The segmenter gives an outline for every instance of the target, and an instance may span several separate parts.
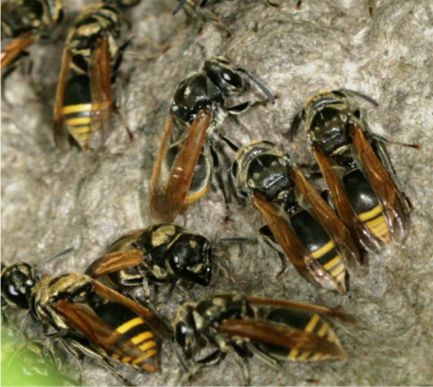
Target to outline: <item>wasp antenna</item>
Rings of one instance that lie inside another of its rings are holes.
[[[178,0],[178,2],[174,9],[173,8],[172,15],[176,15],[183,7],[187,2],[187,0]]]
[[[253,74],[242,68],[238,68],[237,70],[240,71],[249,77],[256,85],[265,95],[269,101],[273,104],[275,103],[275,97],[265,85],[255,76]]]
[[[343,93],[347,94],[351,96],[360,98],[365,100],[370,103],[376,107],[380,106],[379,105],[379,104],[376,100],[369,96],[365,94],[354,90],[342,88],[344,89],[342,89],[337,90]]]
[[[36,269],[37,271],[44,265],[52,261],[70,253],[76,250],[77,249],[73,246],[69,247],[59,253],[55,255],[44,259],[37,265]]]
[[[225,145],[226,145],[235,152],[237,152],[240,148],[240,146],[236,144],[228,138],[225,136],[219,133],[218,134],[219,138],[222,140]]]

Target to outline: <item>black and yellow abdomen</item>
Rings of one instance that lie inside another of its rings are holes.
[[[343,290],[345,287],[346,269],[343,261],[337,250],[334,242],[325,230],[308,211],[302,210],[291,217],[291,224],[299,239],[310,254],[337,283]]]
[[[143,317],[137,315],[130,309],[120,303],[110,302],[96,308],[98,315],[109,325],[113,328],[113,331],[117,333],[116,338],[110,345],[112,351],[106,354],[118,361],[140,368],[146,368],[146,364],[154,361],[154,357],[158,355],[158,345],[154,334]],[[126,350],[127,346],[130,349]]]
[[[392,239],[390,231],[383,212],[383,208],[374,192],[367,181],[363,173],[358,169],[352,171],[343,178],[343,183],[349,200],[358,218],[375,238],[385,243],[390,243]]]
[[[66,85],[64,97],[64,101],[62,110],[64,123],[70,135],[78,144],[82,148],[86,148],[89,142],[90,137],[92,133],[96,128],[92,128],[92,119],[93,109],[90,86],[90,78],[86,75],[72,75]]]
[[[309,334],[313,334],[325,339],[331,343],[339,344],[337,337],[327,322],[326,322],[316,313],[311,313],[298,309],[282,308],[278,308],[270,311],[265,320],[274,322],[278,324],[289,326],[297,330],[305,332]],[[260,343],[256,345],[267,353],[272,357],[278,360],[285,360],[301,362],[311,362],[338,359],[340,359],[340,356],[333,356],[332,354],[307,351],[295,347],[291,348],[280,346]],[[300,341],[300,348],[303,344],[302,339]]]

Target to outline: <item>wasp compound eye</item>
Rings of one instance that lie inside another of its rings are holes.
[[[1,287],[2,295],[11,303],[21,308],[27,308],[29,304],[29,300],[32,288],[34,287],[36,280],[35,275],[31,266],[25,263],[18,263],[6,268],[3,272],[1,280],[2,280]]]

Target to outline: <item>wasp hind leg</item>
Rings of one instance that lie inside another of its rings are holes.
[[[129,380],[121,375],[110,363],[107,356],[105,356],[89,348],[78,341],[72,339],[67,341],[69,345],[70,344],[76,352],[76,356],[83,355],[87,356],[92,359],[95,360],[110,372],[114,376],[124,385],[129,386],[134,386],[134,384]]]

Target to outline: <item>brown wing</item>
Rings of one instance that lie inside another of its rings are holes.
[[[359,156],[362,165],[362,169],[366,176],[374,191],[383,205],[384,214],[390,226],[391,233],[396,241],[400,241],[404,239],[409,220],[409,210],[405,200],[380,160],[372,148],[367,138],[363,129],[359,126],[352,125],[349,127],[351,134],[356,154]]]
[[[330,308],[325,306],[298,302],[286,300],[278,300],[270,298],[253,296],[245,296],[244,298],[248,303],[256,305],[262,305],[277,306],[285,308],[298,309],[307,311],[313,313],[328,315],[339,319],[345,322],[350,323],[355,323],[355,319],[352,316],[340,311],[338,308]]]
[[[206,132],[210,124],[211,118],[211,114],[205,111],[200,111],[186,134],[179,152],[171,168],[166,187],[162,188],[162,192],[158,195],[158,188],[154,189],[154,184],[159,184],[153,179],[160,179],[160,176],[152,176],[151,190],[151,207],[154,217],[161,221],[170,223],[174,221],[177,215],[185,209],[185,199],[189,191],[196,166],[206,138]],[[168,149],[167,141],[165,138],[166,133],[163,134],[163,141],[156,161],[159,165],[154,165],[154,173],[159,172],[160,175],[162,160],[159,158],[164,150],[166,155]],[[166,126],[164,132],[168,130]]]
[[[63,120],[63,114],[64,96],[66,84],[68,78],[70,67],[71,57],[69,49],[65,47],[63,51],[61,64],[60,73],[57,85],[54,109],[54,139],[57,146],[63,149],[67,146],[69,136],[65,128]]]
[[[370,234],[369,232],[358,219],[352,207],[339,178],[335,173],[328,157],[317,147],[313,147],[312,152],[326,181],[328,187],[331,193],[332,199],[335,206],[336,210],[340,217],[350,230],[354,231],[359,239],[361,244],[364,249],[369,250],[370,248]]]
[[[2,50],[1,55],[1,70],[4,71],[24,50],[26,48],[31,45],[34,41],[34,36],[30,33],[26,33],[14,39]]]
[[[298,272],[306,279],[315,283],[306,267],[305,258],[308,257],[308,253],[291,229],[287,223],[284,211],[278,206],[269,202],[259,193],[255,192],[252,196],[252,202],[260,212],[264,221],[271,231],[276,241],[281,248],[285,255],[295,267]]]
[[[335,242],[337,250],[345,257],[355,259],[360,262],[362,261],[362,257],[349,231],[341,220],[336,215],[327,204],[312,185],[306,180],[304,176],[298,168],[294,167],[289,169],[289,173],[295,184],[297,190],[303,199],[309,203],[311,211],[313,212],[317,220]]]
[[[121,303],[127,306],[137,314],[145,319],[147,324],[162,338],[170,338],[172,334],[171,331],[163,321],[157,316],[155,312],[141,305],[129,298],[124,296],[123,295],[95,280],[93,281],[95,292],[106,299]]]
[[[84,304],[75,304],[65,300],[60,300],[52,306],[66,321],[69,326],[79,331],[95,346],[103,349],[110,357],[114,357],[118,359],[130,358],[131,359],[137,359],[144,354],[140,349],[129,340],[122,340],[122,335],[107,324],[90,308]],[[154,372],[159,371],[159,364],[156,356],[153,356],[151,360],[140,364],[140,367],[149,372]]]
[[[117,252],[109,253],[95,260],[86,270],[86,274],[94,278],[102,276],[122,270],[137,266],[143,263],[143,254],[138,250],[127,250],[129,251]]]
[[[164,185],[161,174],[163,162],[165,161],[170,144],[171,134],[174,122],[172,116],[169,115],[165,124],[158,153],[153,165],[150,187],[150,201],[149,201],[151,216],[154,219],[160,219],[160,214],[163,210],[165,203],[165,197],[163,193]]]
[[[321,337],[316,334],[298,330],[288,326],[279,325],[259,319],[229,319],[223,321],[218,328],[220,332],[234,336],[238,336],[248,338],[253,341],[284,347],[288,349],[297,349],[310,352],[329,355],[336,359],[345,359],[347,354],[337,342],[332,342],[323,337]]]
[[[112,110],[111,70],[111,57],[109,51],[109,44],[106,37],[97,40],[90,68],[90,83],[92,103],[93,107],[92,122],[92,131],[87,147],[95,149],[102,145],[108,133],[108,128]]]

